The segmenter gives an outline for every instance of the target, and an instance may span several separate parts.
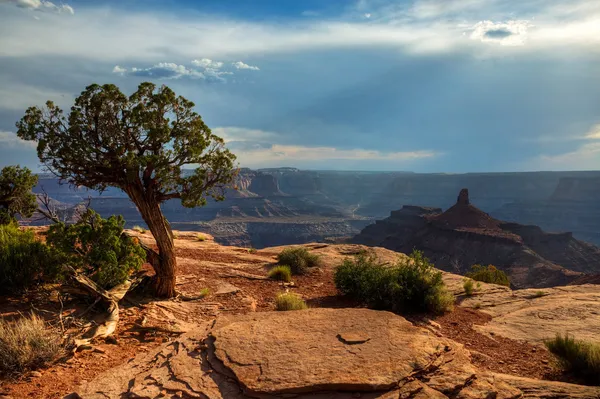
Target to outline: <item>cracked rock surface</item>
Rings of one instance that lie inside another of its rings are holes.
[[[425,329],[414,326],[403,318],[392,313],[361,309],[337,309],[318,308],[300,311],[282,312],[267,312],[219,318],[213,322],[204,324],[154,352],[140,356],[82,386],[78,393],[83,398],[200,398],[221,399],[256,398],[340,399],[353,398],[371,399],[446,398],[600,398],[600,389],[486,373],[478,370],[471,364],[469,352],[457,343],[437,336]]]

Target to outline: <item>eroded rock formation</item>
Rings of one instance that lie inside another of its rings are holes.
[[[379,246],[400,252],[409,253],[415,248],[421,250],[441,269],[457,273],[466,273],[473,264],[492,264],[508,272],[515,287],[520,288],[565,285],[586,273],[593,274],[600,272],[600,249],[590,244],[575,239],[571,233],[546,233],[538,227],[503,222],[494,218],[470,204],[467,190],[462,190],[455,205],[443,212],[438,208],[429,208],[406,206],[400,210],[392,212],[391,216],[365,228],[361,233],[353,238],[351,242],[364,245]]]

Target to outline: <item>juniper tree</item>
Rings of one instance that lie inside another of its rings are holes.
[[[157,262],[153,262],[155,273],[155,291],[158,296],[171,297],[175,295],[175,276],[176,262],[171,227],[161,211],[161,202],[178,198],[185,207],[203,206],[209,196],[222,201],[225,187],[237,173],[234,167],[235,156],[226,149],[221,138],[213,134],[193,108],[194,104],[165,86],[157,88],[154,84],[146,82],[139,85],[137,91],[128,97],[113,84],[88,86],[75,101],[68,116],[50,100],[44,108],[30,107],[17,125],[19,137],[26,140],[36,140],[38,157],[44,166],[62,180],[74,185],[102,191],[111,186],[121,188],[136,206],[156,241],[159,250]],[[197,168],[190,174],[182,174],[185,166]]]
[[[31,217],[37,208],[36,196],[31,191],[38,181],[38,177],[31,172],[28,168],[17,166],[5,166],[0,173],[0,224],[6,224],[15,219],[16,214],[22,217]]]

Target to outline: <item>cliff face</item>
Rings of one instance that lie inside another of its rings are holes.
[[[350,241],[354,243],[383,247],[405,253],[417,249],[421,250],[441,269],[463,274],[468,271],[473,264],[492,264],[506,271],[515,287],[546,287],[566,284],[586,273],[600,273],[600,249],[594,246],[577,240],[569,233],[556,234],[546,233],[536,226],[528,226],[503,222],[493,218],[470,204],[467,191],[463,189],[456,204],[445,212],[434,208],[404,207],[399,211],[392,212],[390,217],[367,227]]]

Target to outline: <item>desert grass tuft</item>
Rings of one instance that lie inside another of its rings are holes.
[[[282,293],[277,296],[275,301],[276,305],[276,311],[282,311],[303,310],[308,308],[307,304],[298,295],[291,293]]]
[[[0,375],[15,376],[31,370],[46,366],[65,354],[65,349],[62,342],[62,338],[58,332],[49,328],[42,319],[32,313],[13,322],[0,320]]]
[[[279,265],[274,267],[269,271],[268,275],[270,279],[277,280],[286,282],[290,282],[292,278],[292,274],[291,269],[289,266],[285,265]]]
[[[544,342],[549,351],[557,357],[561,366],[566,370],[571,372],[590,383],[596,384],[600,384],[600,344],[587,342],[580,340],[576,340],[573,336],[557,334],[555,338]]]
[[[278,262],[282,265],[288,265],[294,275],[307,273],[309,269],[319,265],[320,261],[319,256],[311,253],[304,247],[285,248],[278,256]]]

